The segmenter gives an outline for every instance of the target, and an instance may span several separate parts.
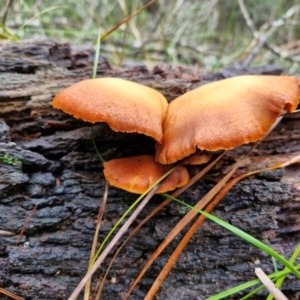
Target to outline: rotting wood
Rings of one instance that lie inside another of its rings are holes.
[[[66,299],[85,273],[97,215],[104,189],[104,183],[101,166],[91,142],[89,125],[68,116],[51,108],[51,98],[61,89],[75,82],[91,76],[94,51],[91,47],[71,47],[67,44],[44,40],[0,45],[0,198],[0,230],[15,233],[15,236],[0,235],[0,286],[26,299]],[[257,264],[267,273],[272,271],[272,260],[259,251],[207,220],[187,247],[161,289],[157,299],[202,299],[214,293],[255,278],[254,270]],[[300,168],[299,164],[278,172],[265,173],[239,183],[214,210],[215,214],[262,240],[266,240],[287,259],[300,239]],[[171,203],[143,228],[124,249],[115,262],[109,279],[116,278],[106,283],[102,299],[120,299],[150,254],[186,211],[181,206]],[[193,69],[175,68],[167,66],[156,66],[151,72],[141,65],[122,67],[112,67],[104,57],[99,60],[97,76],[114,76],[132,80],[155,88],[164,93],[170,101],[186,91],[204,83],[241,73],[278,73],[279,68],[248,69],[232,68],[217,74],[201,74]],[[252,170],[267,163],[273,164],[300,152],[300,113],[285,118],[249,158]],[[99,150],[106,159],[153,152],[154,144],[150,139],[136,134],[124,134],[112,132],[105,124],[97,124],[94,129]],[[101,234],[102,239],[136,196],[110,187],[107,208]],[[143,299],[144,295],[173,248],[174,244],[164,252],[141,282],[131,299]],[[193,185],[181,198],[193,205],[211,186],[216,176]],[[300,299],[300,282],[293,277],[287,279],[282,289],[289,299]],[[246,151],[246,146],[229,153],[216,171],[220,177],[238,155]],[[18,235],[30,213],[38,203],[38,207],[20,242],[17,246]],[[144,216],[161,200],[158,195],[144,211]],[[99,279],[103,275],[104,267],[95,276]],[[247,164],[242,172],[251,168]]]

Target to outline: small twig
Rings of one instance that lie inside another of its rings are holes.
[[[8,0],[4,9],[4,12],[2,18],[2,25],[6,26],[5,25],[8,13],[9,10],[13,3],[13,0]]]
[[[97,222],[93,240],[89,262],[89,267],[91,267],[95,256],[99,233],[101,226],[106,206],[108,195],[108,182],[106,181],[104,194],[103,197],[102,204],[100,207],[99,212],[97,218]],[[90,296],[91,278],[87,281],[87,282],[85,286],[84,299],[84,300],[88,300]]]
[[[253,60],[258,54],[260,50],[264,47],[270,50],[275,54],[284,59],[293,62],[299,62],[299,61],[285,55],[274,45],[269,45],[267,42],[269,38],[277,29],[285,24],[288,19],[289,19],[299,10],[299,6],[294,6],[291,8],[277,20],[274,21],[269,24],[267,23],[260,27],[260,31],[257,31],[252,20],[245,4],[243,0],[238,0],[239,6],[245,20],[255,40],[255,45],[250,53],[247,57],[244,62],[244,66],[249,66]]]
[[[275,285],[270,279],[263,271],[261,268],[255,268],[255,273],[267,290],[273,295],[276,300],[288,300],[288,299]]]
[[[134,12],[134,13],[125,18],[125,19],[114,26],[109,30],[102,35],[101,37],[101,41],[102,41],[113,32],[117,29],[123,24],[127,22],[142,11],[143,10],[154,3],[157,0],[152,0],[142,7]]]
[[[15,234],[15,233],[10,231],[0,230],[0,236],[14,236]]]
[[[32,211],[26,221],[22,229],[18,238],[16,242],[16,246],[18,245],[22,237],[25,230],[33,216],[38,206],[38,204],[37,204]]]
[[[140,41],[142,40],[141,35],[135,23],[133,23],[133,19],[131,19],[128,23],[132,33],[136,40]],[[126,6],[125,0],[118,0],[120,6],[122,10],[124,15],[127,16],[128,16],[129,12],[128,11],[127,4]]]
[[[244,2],[244,0],[238,0],[238,3],[240,7],[240,9],[246,22],[246,23],[251,31],[255,39],[259,39],[259,33],[256,29],[253,21],[252,20]]]

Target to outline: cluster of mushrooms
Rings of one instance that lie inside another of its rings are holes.
[[[144,155],[127,158],[114,159],[104,163],[104,174],[110,185],[126,190],[133,193],[141,194],[160,178],[173,163],[180,161],[193,164],[193,159],[188,162],[186,158],[190,157],[198,150],[207,151],[230,150],[240,145],[258,141],[271,129],[279,116],[286,112],[293,112],[297,107],[300,95],[299,82],[297,78],[292,76],[266,76],[244,75],[210,83],[188,92],[177,98],[169,104],[164,96],[152,88],[133,82],[117,78],[102,78],[83,80],[59,92],[54,98],[52,103],[54,108],[60,109],[76,118],[92,123],[106,122],[113,131],[144,134],[153,138],[156,142],[156,156]],[[163,193],[185,185],[190,179],[186,168],[180,164],[161,184],[156,193]],[[207,161],[202,155],[201,160]]]

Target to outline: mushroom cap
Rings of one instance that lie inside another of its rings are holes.
[[[258,141],[269,131],[276,120],[284,111],[292,112],[297,106],[300,94],[298,78],[290,76],[264,76],[246,75],[222,80],[202,86],[177,98],[169,104],[166,118],[163,125],[163,143],[156,145],[156,161],[165,164],[169,164],[181,159],[195,152],[197,147],[202,150],[215,151],[223,149],[227,150],[232,149],[240,145]]]
[[[154,156],[148,155],[143,155],[134,157],[114,159],[104,163],[104,174],[109,184],[115,187],[123,189],[132,193],[141,194],[143,193],[153,184],[167,171],[168,167],[155,162]],[[189,175],[187,169],[182,166],[178,166],[161,184],[156,193],[162,193],[173,190],[178,187],[184,186],[189,181]]]
[[[133,133],[131,132],[141,133],[153,137],[156,141],[161,142],[162,138],[162,124],[167,110],[168,102],[162,94],[152,88],[133,82],[117,78],[99,78],[95,79],[89,79],[81,81],[59,92],[54,98],[52,104],[54,108],[60,109],[69,114],[75,117],[91,123],[100,122],[106,122],[115,131]]]

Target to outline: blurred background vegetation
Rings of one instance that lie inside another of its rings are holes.
[[[121,64],[125,61],[144,61],[149,65],[160,62],[166,62],[170,64],[188,64],[210,71],[215,70],[238,63],[245,65],[253,64],[257,65],[276,64],[282,66],[291,73],[299,73],[300,53],[300,0],[225,0],[157,0],[153,4],[116,30],[104,40],[101,46],[101,50],[113,64]],[[0,37],[13,40],[39,38],[49,38],[59,41],[67,41],[74,45],[90,44],[96,39],[99,29],[104,33],[151,0],[0,0]]]

